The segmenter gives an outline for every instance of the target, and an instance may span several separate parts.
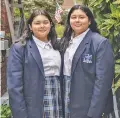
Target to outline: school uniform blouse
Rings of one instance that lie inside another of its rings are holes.
[[[33,40],[34,40],[40,53],[42,59],[43,65],[45,76],[44,94],[44,98],[43,101],[44,105],[44,109],[43,118],[63,118],[62,110],[62,106],[61,93],[59,77],[60,73],[61,59],[59,51],[53,49],[53,48],[50,41],[47,42],[47,43],[40,40],[33,36]]]
[[[34,40],[40,53],[42,59],[44,70],[45,76],[59,76],[60,74],[61,59],[59,51],[53,49],[53,48],[50,41],[48,42],[47,43],[42,41],[38,39],[34,36],[33,35],[33,40]]]
[[[64,72],[63,70],[64,74],[65,75],[70,76],[71,74],[71,69],[73,57],[79,45],[82,41],[86,34],[89,30],[89,27],[86,31],[79,35],[73,38],[74,35],[71,36],[71,40],[69,42],[69,46],[66,50],[66,51],[64,55]]]

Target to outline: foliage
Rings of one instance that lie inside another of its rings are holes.
[[[59,24],[56,25],[56,30],[58,38],[61,38],[63,34],[64,30],[64,26]]]
[[[120,4],[120,0],[117,0],[113,3],[117,4]]]
[[[114,91],[115,93],[120,86],[120,59],[118,59],[117,61],[116,59],[115,72],[115,81],[116,81],[114,85]]]
[[[14,17],[20,17],[20,12],[18,8],[14,8]]]
[[[11,111],[9,106],[5,104],[6,105],[2,105],[0,108],[1,118],[11,118]]]
[[[28,18],[28,16],[32,13],[30,12],[34,9],[38,9],[36,8],[40,9],[38,8],[44,9],[54,18],[55,11],[56,7],[56,3],[55,0],[25,0],[23,1],[24,9],[25,17]],[[58,3],[61,5],[63,2],[63,0],[59,0]]]
[[[114,0],[116,1],[112,0],[83,0],[83,3],[87,5],[88,5],[88,6],[93,12],[97,22],[99,30],[100,30],[101,34],[109,39],[110,39],[111,44],[114,52],[115,58],[115,64],[116,62],[115,69],[115,90],[120,87],[120,61],[118,61],[120,58],[120,8],[119,3],[120,5],[120,0]]]
[[[68,11],[64,11],[61,15],[62,19],[62,23],[61,21],[62,25],[65,25],[67,19]]]

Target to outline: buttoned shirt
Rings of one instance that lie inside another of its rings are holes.
[[[75,37],[74,36],[73,38],[74,34],[72,34],[71,39],[69,42],[69,45],[65,52],[64,57],[64,75],[71,76],[71,69],[73,57],[78,47],[84,38],[86,34],[89,30],[89,27],[86,31],[79,35]]]
[[[59,51],[53,49],[52,45],[50,41],[46,42],[44,42],[38,39],[34,36],[33,35],[33,40],[34,40],[36,44],[42,59],[43,65],[45,76],[59,76],[60,74],[61,61],[61,57]]]

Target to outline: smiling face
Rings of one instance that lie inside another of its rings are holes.
[[[70,23],[71,27],[75,34],[75,36],[76,36],[82,33],[87,30],[90,24],[90,21],[88,17],[85,13],[86,12],[84,12],[80,9],[76,9],[78,10],[74,10],[71,14],[70,19]]]
[[[49,20],[46,16],[42,15],[39,15],[34,18],[30,27],[30,30],[33,32],[34,36],[43,41],[48,41],[48,35],[50,31],[51,25]]]

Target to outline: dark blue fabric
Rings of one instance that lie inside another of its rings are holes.
[[[44,87],[45,83],[45,78],[43,66],[41,57],[38,50],[36,45],[34,41],[31,39],[32,40],[27,40],[26,45],[23,46],[20,42],[13,44],[10,50],[10,54],[8,59],[7,70],[7,84],[9,96],[10,106],[12,111],[13,117],[14,118],[43,118],[44,109],[43,106]]]
[[[70,118],[85,118],[89,117],[94,118],[101,118],[103,111],[106,115],[107,114],[113,110],[113,104],[111,87],[114,75],[114,58],[111,46],[110,45],[108,39],[105,38],[96,33],[94,33],[90,30],[86,35],[81,43],[77,49],[73,58],[72,64],[71,75],[71,80],[70,99],[70,103],[69,107],[70,111]]]

